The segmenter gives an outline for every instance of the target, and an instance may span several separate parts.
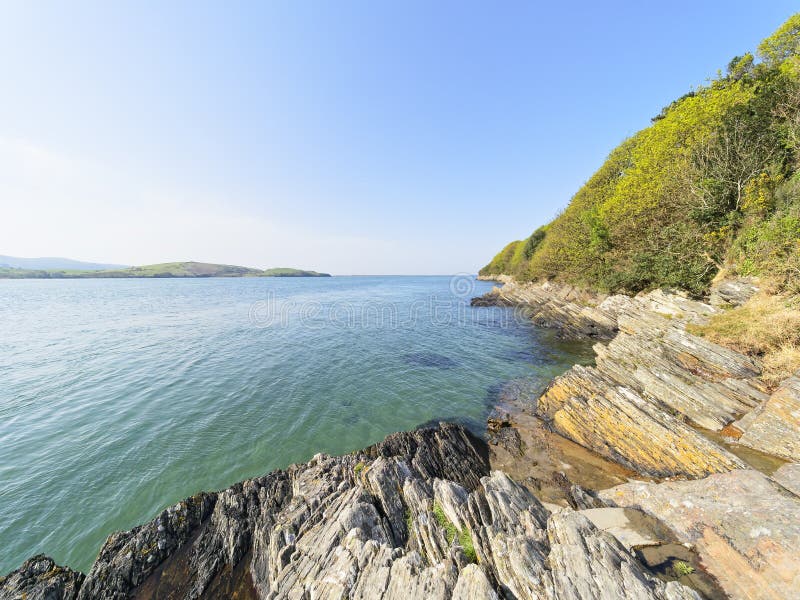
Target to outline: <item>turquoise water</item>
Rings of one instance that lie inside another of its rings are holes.
[[[575,361],[579,350],[556,343],[551,334],[516,318],[509,308],[469,308],[469,297],[490,290],[490,283],[443,277],[339,277],[322,279],[0,280],[0,575],[16,567],[26,558],[41,551],[74,568],[88,569],[107,534],[149,520],[163,507],[202,489],[213,490],[308,458],[317,452],[344,453],[378,441],[388,434],[437,419],[458,419],[481,432],[490,400],[503,381],[530,376],[544,383]]]

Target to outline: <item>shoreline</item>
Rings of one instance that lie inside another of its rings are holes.
[[[771,395],[758,384],[758,363],[687,333],[684,325],[709,317],[714,307],[662,290],[634,298],[590,296],[581,291],[552,284],[520,286],[509,280],[471,304],[517,306],[536,324],[556,329],[562,338],[596,340],[594,366],[574,366],[543,389],[527,389],[521,381],[507,382],[488,418],[486,443],[456,424],[392,434],[385,441],[341,457],[316,455],[311,461],[244,481],[220,492],[201,492],[167,509],[150,523],[110,535],[86,576],[39,555],[0,580],[0,600],[26,593],[28,598],[205,597],[236,594],[241,599],[294,593],[375,598],[389,591],[417,590],[433,597],[494,597],[507,591],[519,597],[552,597],[557,586],[577,581],[593,590],[620,589],[641,598],[747,597],[740,590],[767,590],[775,597],[789,597],[800,585],[800,560],[794,551],[800,541],[800,465],[763,451],[773,440],[767,435],[746,446],[725,435],[733,427],[741,427],[744,442],[755,418],[769,418]],[[614,556],[638,574],[636,589],[617,579],[620,572],[584,569]],[[588,554],[563,558],[559,544],[562,536],[577,537]],[[680,393],[702,391],[703,403],[685,404]],[[800,379],[788,382],[786,394],[800,393]],[[602,540],[603,550],[595,555],[590,540]],[[759,514],[759,530],[754,534],[752,513]],[[727,496],[708,499],[722,489]],[[544,587],[531,589],[534,579]]]

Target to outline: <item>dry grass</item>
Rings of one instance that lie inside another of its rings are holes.
[[[763,372],[762,377],[768,385],[774,386],[800,368],[800,299],[796,296],[788,298],[762,292],[756,295],[743,305],[729,310],[713,317],[707,325],[690,327],[691,332],[705,337],[714,342],[731,348],[746,354],[757,356],[763,359]]]
[[[766,354],[763,359],[763,378],[772,386],[777,386],[782,380],[796,372],[800,367],[800,345],[795,344],[793,345],[788,344]]]

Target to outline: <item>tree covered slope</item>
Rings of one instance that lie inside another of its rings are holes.
[[[634,292],[659,286],[677,286],[701,295],[720,268],[746,275],[768,275],[784,286],[799,286],[800,274],[800,14],[796,14],[760,44],[756,53],[734,58],[716,79],[669,104],[648,126],[615,148],[602,166],[573,197],[567,208],[550,223],[536,230],[528,239],[510,243],[481,271],[481,275],[508,274],[520,280],[555,279],[604,290]]]

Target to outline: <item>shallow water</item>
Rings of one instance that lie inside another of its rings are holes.
[[[490,290],[491,283],[436,277],[337,277],[321,279],[220,279],[0,281],[0,575],[16,567],[26,558],[41,551],[74,568],[88,569],[107,534],[148,520],[165,506],[202,489],[213,490],[308,458],[317,452],[344,453],[378,441],[388,434],[436,419],[456,419],[482,431],[493,390],[502,382],[524,376],[548,380],[576,360],[569,345],[555,343],[552,333],[535,328],[505,308],[469,308],[469,297]]]

